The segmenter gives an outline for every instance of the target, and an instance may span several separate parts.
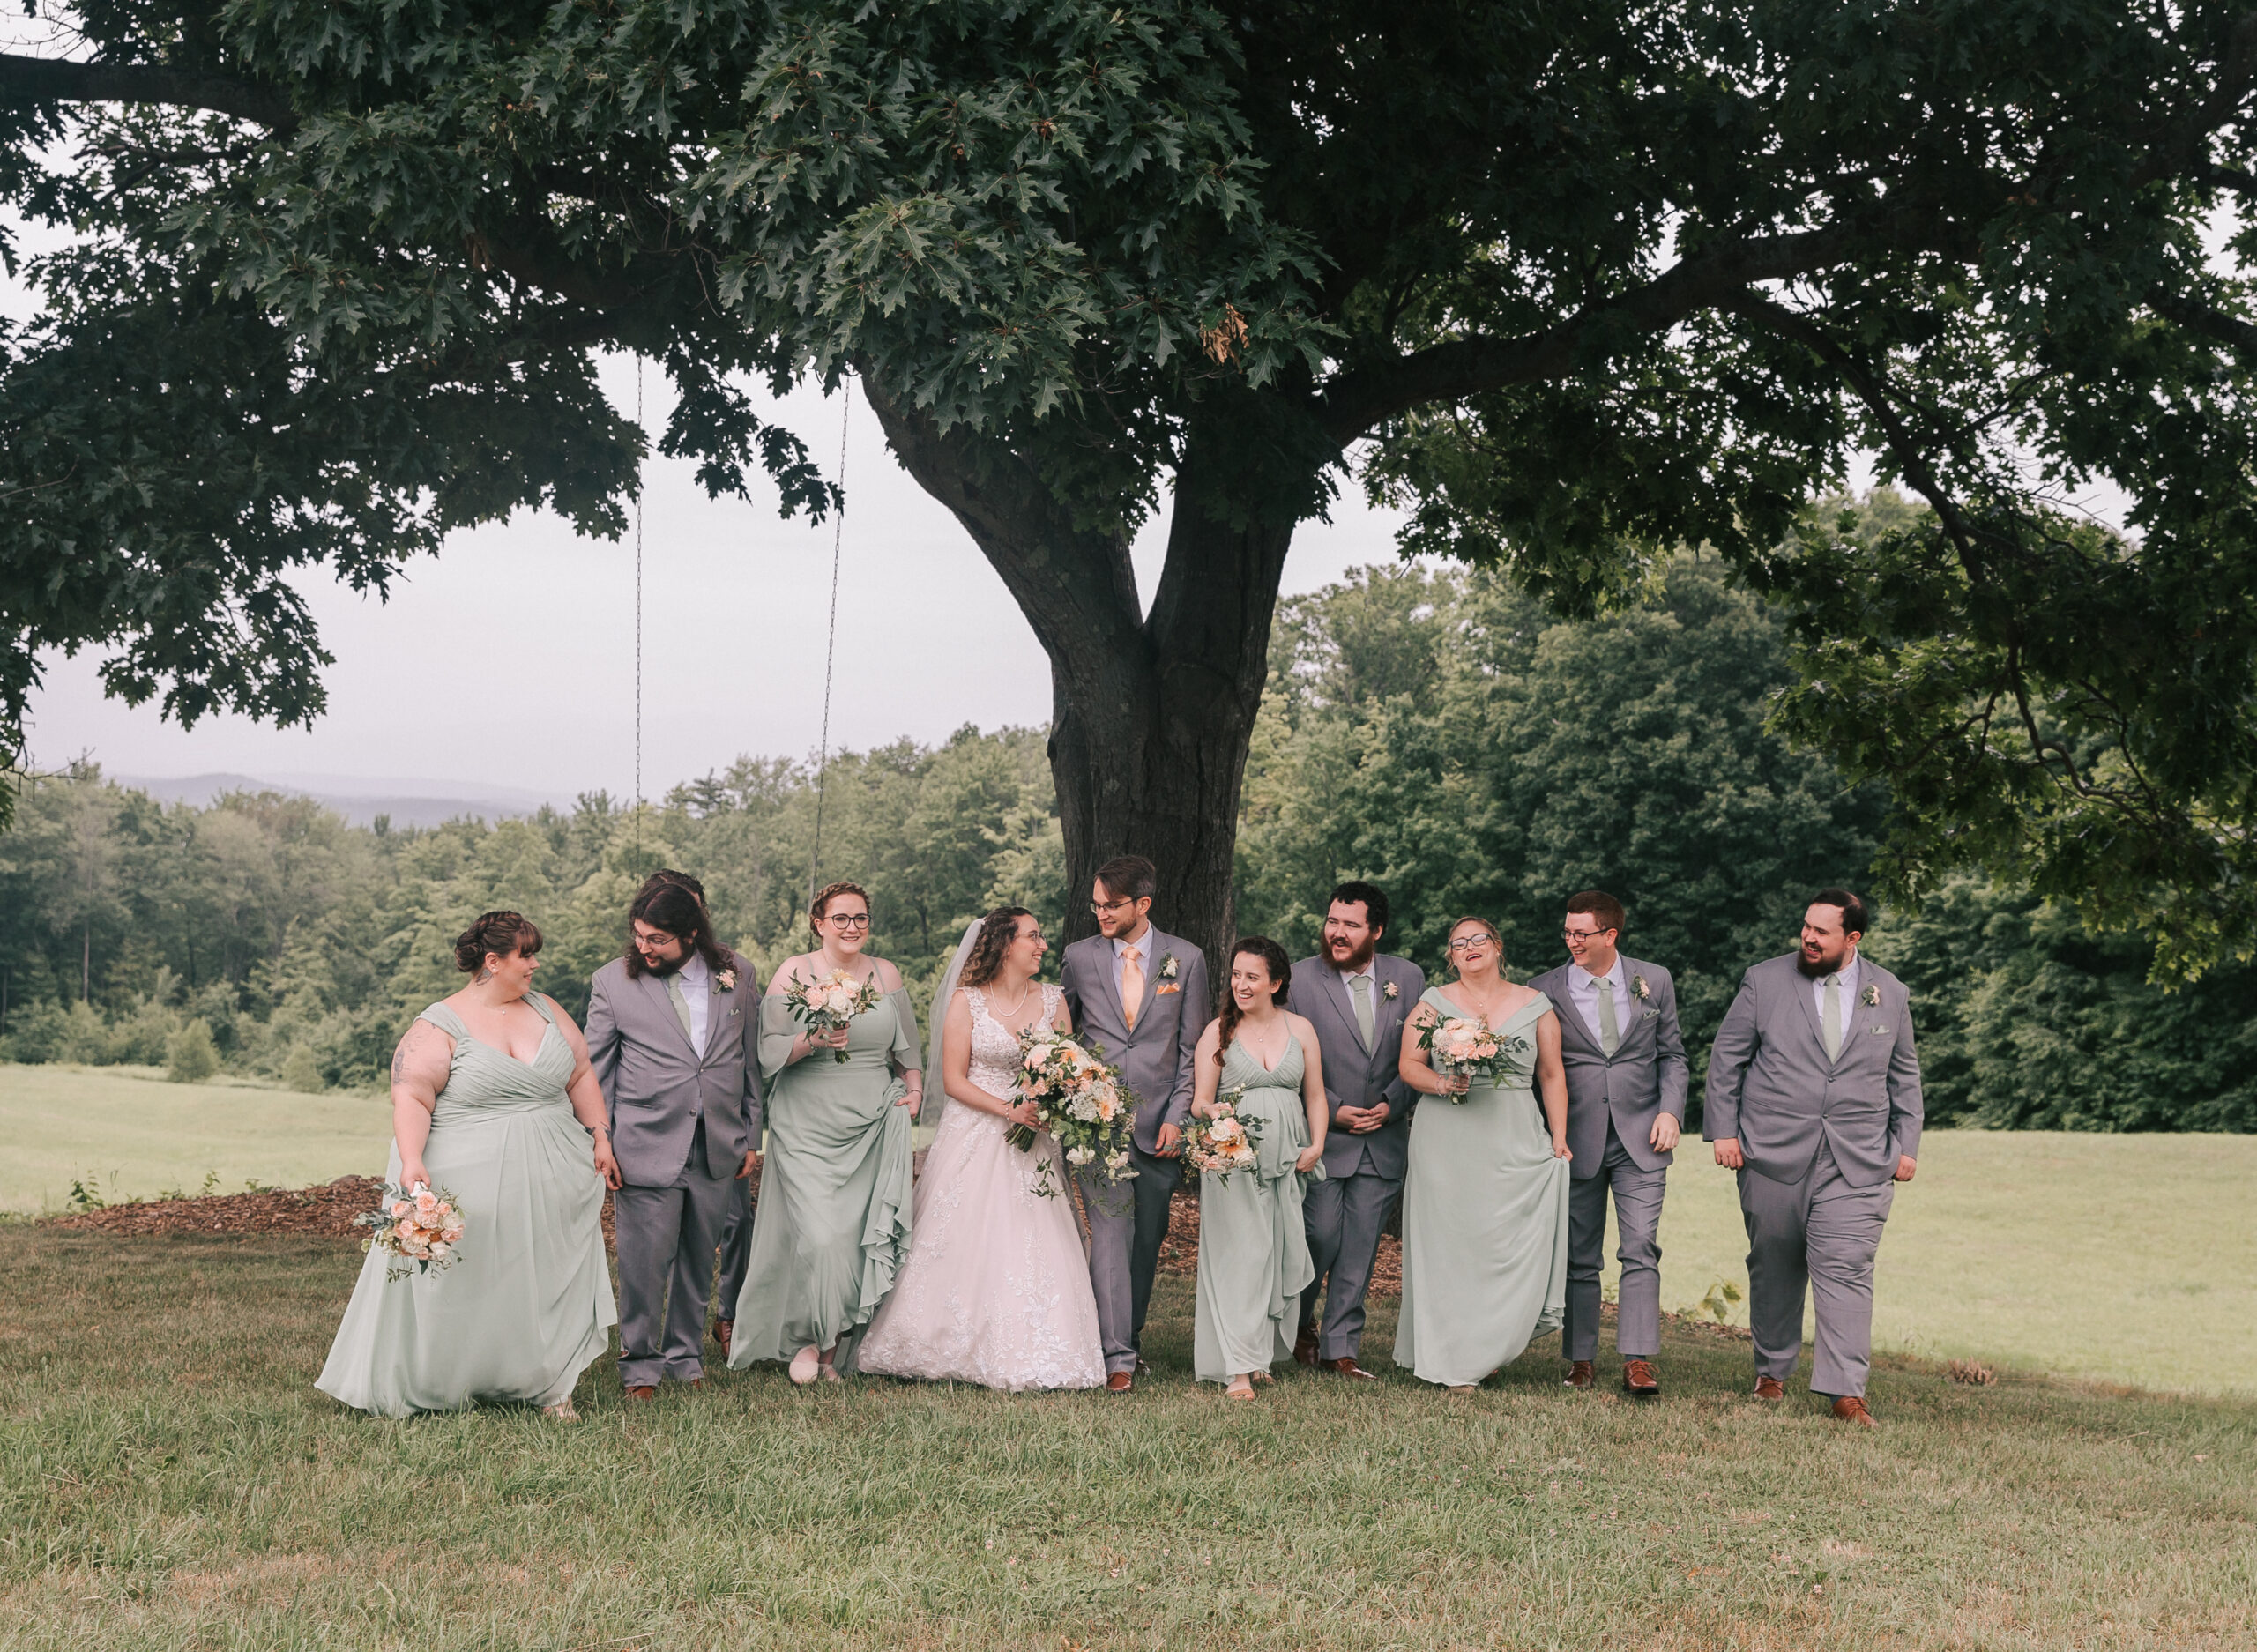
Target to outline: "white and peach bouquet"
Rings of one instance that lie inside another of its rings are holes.
[[[1420,1045],[1436,1072],[1447,1077],[1465,1077],[1478,1083],[1504,1086],[1516,1077],[1525,1079],[1532,1073],[1533,1046],[1524,1037],[1500,1035],[1480,1016],[1458,1016],[1430,1023],[1421,1031]],[[1464,1094],[1451,1094],[1449,1098],[1460,1105],[1468,1098]]]
[[[434,1189],[420,1182],[408,1190],[387,1187],[376,1210],[355,1217],[356,1224],[372,1230],[361,1249],[382,1251],[393,1259],[387,1266],[388,1280],[443,1270],[458,1260],[459,1244],[465,1231],[465,1220],[455,1197],[444,1188]]]
[[[1261,1121],[1240,1120],[1235,1109],[1245,1090],[1240,1086],[1218,1095],[1215,1117],[1202,1119],[1195,1112],[1184,1121],[1181,1151],[1181,1162],[1203,1178],[1213,1176],[1219,1186],[1226,1184],[1231,1172],[1253,1170],[1257,1166]]]
[[[796,974],[783,995],[787,1011],[807,1028],[810,1038],[848,1025],[853,1018],[875,1008],[883,1001],[874,977],[862,982],[843,971],[833,971],[811,979]],[[844,1048],[832,1050],[833,1061],[843,1065],[850,1059]]]
[[[1039,1128],[1060,1142],[1065,1162],[1077,1171],[1091,1165],[1109,1186],[1136,1176],[1128,1151],[1136,1098],[1122,1083],[1119,1069],[1103,1063],[1100,1052],[1054,1029],[1032,1025],[1018,1033],[1021,1057],[1018,1088],[1021,1098],[1035,1105],[1040,1121]],[[1015,1123],[1007,1133],[1007,1140],[1024,1151],[1033,1149],[1037,1128]],[[1047,1197],[1057,1191],[1047,1185],[1047,1163],[1040,1192]]]

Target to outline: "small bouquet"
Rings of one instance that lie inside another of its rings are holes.
[[[858,981],[845,971],[834,971],[810,980],[796,975],[783,995],[787,1011],[806,1027],[810,1037],[848,1025],[853,1017],[875,1008],[883,1000],[874,977],[867,982]],[[845,1049],[832,1050],[833,1061],[844,1065],[849,1059]]]
[[[1136,1177],[1128,1150],[1136,1098],[1122,1084],[1118,1068],[1105,1065],[1092,1050],[1056,1030],[1032,1025],[1017,1035],[1022,1055],[1019,1079],[1020,1098],[1036,1105],[1041,1128],[1059,1142],[1066,1162],[1076,1169],[1096,1164],[1107,1184],[1114,1185]],[[1007,1131],[1007,1140],[1022,1150],[1032,1150],[1037,1130],[1018,1123]],[[1046,1161],[1043,1196],[1052,1196]]]
[[[387,1187],[376,1210],[355,1217],[355,1224],[372,1230],[362,1247],[364,1254],[372,1248],[383,1251],[395,1260],[387,1265],[387,1279],[396,1280],[411,1275],[443,1271],[455,1261],[465,1227],[464,1218],[453,1195],[443,1188],[435,1190],[420,1182],[408,1191]]]
[[[1447,1077],[1466,1077],[1477,1083],[1501,1085],[1510,1077],[1529,1075],[1533,1046],[1524,1037],[1501,1037],[1480,1016],[1448,1018],[1425,1027],[1420,1038],[1420,1048],[1427,1053],[1434,1071]],[[1467,1098],[1464,1094],[1450,1094],[1449,1100],[1461,1105]]]
[[[1230,1172],[1253,1170],[1257,1163],[1261,1128],[1260,1120],[1241,1120],[1235,1109],[1245,1090],[1240,1086],[1218,1094],[1215,1105],[1224,1110],[1212,1119],[1202,1119],[1195,1113],[1185,1120],[1181,1147],[1181,1161],[1203,1177],[1214,1176],[1218,1185],[1226,1184]]]

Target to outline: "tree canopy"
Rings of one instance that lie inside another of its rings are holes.
[[[284,577],[314,563],[373,588],[454,527],[537,503],[615,532],[646,439],[597,393],[589,353],[623,346],[664,364],[678,396],[659,449],[696,458],[709,487],[743,491],[762,467],[790,510],[834,502],[802,446],[758,417],[747,384],[854,374],[911,473],[957,515],[1024,610],[1054,667],[1051,755],[1071,877],[1120,847],[1153,854],[1186,929],[1216,944],[1231,931],[1232,833],[1285,554],[1348,470],[1412,512],[1406,546],[1502,565],[1567,614],[1625,603],[1680,543],[1704,543],[1793,615],[1799,671],[1783,726],[1899,800],[1884,864],[1911,890],[1970,865],[2018,872],[2097,920],[2149,926],[2186,966],[2257,949],[2253,561],[2251,215],[2257,19],[2246,0],[1764,0],[1512,8],[1456,0],[852,4],[91,0],[69,56],[0,55],[0,186],[11,205],[83,232],[38,270],[48,308],[0,342],[0,709],[19,720],[41,645],[102,647],[111,687],[190,718],[219,703],[289,718],[318,713],[320,647]],[[1927,507],[1885,532],[1799,515],[1864,450]],[[1167,562],[1150,611],[1138,604],[1127,544],[1171,488]],[[2104,477],[2131,497],[2128,539],[2084,521],[2061,502]]]

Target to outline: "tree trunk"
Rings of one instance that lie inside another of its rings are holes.
[[[1165,569],[1150,616],[1140,612],[1127,535],[1079,527],[1024,462],[960,431],[943,433],[865,377],[865,390],[897,455],[920,485],[956,515],[1009,587],[1051,660],[1054,709],[1048,751],[1058,793],[1069,885],[1066,892],[1069,939],[1095,931],[1087,904],[1096,867],[1117,853],[1143,854],[1158,868],[1153,921],[1201,946],[1217,981],[1235,933],[1233,873],[1240,798],[1250,736],[1266,679],[1268,640],[1294,523],[1219,521],[1189,501],[1216,496],[1201,485],[1196,437],[1180,476]]]

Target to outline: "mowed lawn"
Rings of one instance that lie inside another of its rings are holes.
[[[1970,1358],[2023,1369],[2199,1393],[2257,1393],[2257,1135],[2116,1135],[1953,1130],[1926,1134],[1916,1180],[1897,1189],[1877,1263],[1875,1343],[1940,1359]],[[1715,1167],[1706,1143],[1687,1143],[1672,1170],[1662,1230],[1664,1306],[1689,1308],[1719,1279],[1746,1286],[1746,1242],[1732,1174]],[[1732,1317],[1747,1324],[1744,1299]]]
[[[0,1212],[62,1210],[74,1180],[88,1182],[107,1202],[153,1197],[172,1187],[196,1194],[208,1174],[216,1174],[220,1191],[240,1192],[247,1180],[287,1187],[324,1183],[346,1174],[384,1174],[391,1132],[390,1104],[384,1097],[363,1094],[311,1095],[244,1085],[169,1083],[160,1069],[0,1064],[0,1131],[11,1150],[0,1157]]]
[[[1748,1401],[1746,1344],[1675,1327],[1664,1354],[1671,1392],[1655,1405],[1562,1390],[1548,1346],[1470,1399],[1438,1394],[1391,1367],[1391,1304],[1376,1315],[1366,1356],[1386,1377],[1368,1386],[1294,1371],[1249,1406],[1188,1381],[1188,1282],[1166,1278],[1148,1340],[1159,1373],[1134,1394],[1008,1396],[866,1380],[794,1391],[778,1372],[726,1373],[629,1410],[607,1360],[584,1380],[577,1428],[515,1407],[391,1424],[344,1411],[310,1388],[359,1260],[346,1243],[286,1239],[127,1239],[13,1224],[0,1235],[0,1648],[1985,1648],[1987,1652],[2248,1648],[2257,1640],[2257,1412],[2246,1402],[2152,1397],[2031,1380],[1962,1387],[1912,1360],[1884,1358],[1873,1389],[1881,1432],[1844,1429],[1800,1392],[1779,1408]]]

